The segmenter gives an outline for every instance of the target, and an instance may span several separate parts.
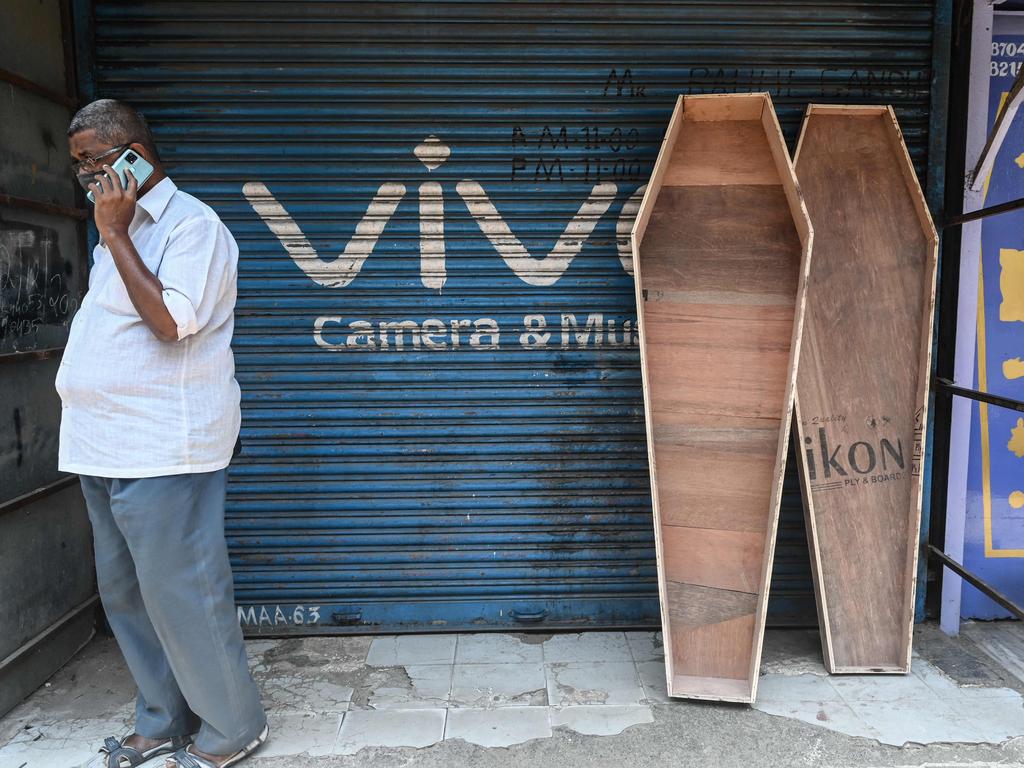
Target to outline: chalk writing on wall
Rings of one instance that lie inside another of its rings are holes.
[[[46,227],[8,220],[0,222],[0,350],[32,348],[41,329],[51,326],[66,326],[77,308],[78,300],[70,285],[73,269],[72,264],[61,255],[56,231]]]

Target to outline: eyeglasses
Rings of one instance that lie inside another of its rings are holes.
[[[71,165],[72,173],[77,176],[85,169],[94,168],[98,168],[98,163],[107,157],[120,152],[128,148],[131,144],[122,144],[114,147],[94,157],[87,157],[80,161],[74,162]]]

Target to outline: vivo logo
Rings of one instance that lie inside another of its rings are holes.
[[[365,261],[375,248],[381,234],[407,192],[406,184],[396,181],[381,184],[340,255],[330,261],[323,260],[296,222],[263,182],[252,181],[243,184],[243,194],[298,267],[318,285],[336,288],[346,286],[358,275]],[[596,183],[550,251],[542,255],[532,255],[511,229],[482,186],[471,178],[456,183],[455,190],[483,234],[514,274],[531,286],[551,286],[563,275],[617,195],[618,187],[613,183]],[[440,291],[447,279],[442,185],[426,179],[417,188],[419,211],[420,277],[424,287]],[[633,274],[629,235],[645,190],[646,184],[635,191],[623,205],[616,224],[618,257],[626,274]],[[452,151],[435,136],[429,136],[412,151],[430,174],[446,161]]]

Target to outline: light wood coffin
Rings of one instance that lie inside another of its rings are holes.
[[[824,652],[829,672],[909,672],[922,492],[921,464],[927,401],[937,253],[937,237],[893,111],[887,107],[810,106],[807,111],[794,163],[815,232],[815,252],[808,279],[806,315],[797,386],[797,436],[801,450],[801,476]]]
[[[749,703],[754,699],[793,399],[796,355],[801,334],[802,294],[812,234],[773,107],[767,93],[679,97],[632,234],[632,240],[661,606],[670,696]]]

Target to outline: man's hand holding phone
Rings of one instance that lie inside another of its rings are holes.
[[[177,341],[177,324],[163,302],[163,287],[159,279],[144,264],[128,233],[129,227],[135,216],[139,182],[134,169],[123,168],[125,184],[115,169],[118,165],[103,164],[102,171],[88,187],[95,204],[95,223],[121,277],[130,299],[141,319],[161,341]],[[143,183],[151,175],[143,171]]]
[[[122,184],[120,176],[108,163],[102,166],[103,173],[95,175],[96,181],[88,186],[95,199],[95,222],[100,235],[107,243],[120,237],[127,237],[129,227],[134,217],[139,184],[129,168],[124,171],[128,181],[127,186]]]

